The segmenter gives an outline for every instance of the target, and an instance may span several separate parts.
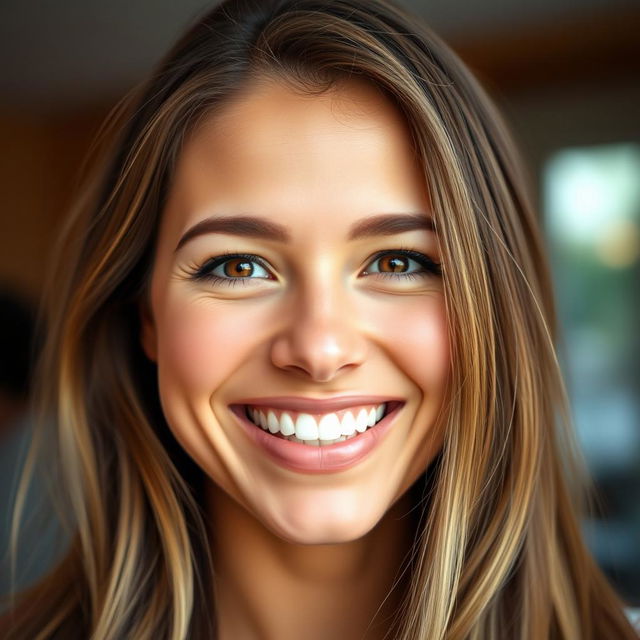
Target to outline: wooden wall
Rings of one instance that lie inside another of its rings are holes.
[[[5,109],[0,110],[0,138],[3,142],[4,153],[0,154],[0,191],[2,198],[0,221],[0,286],[15,287],[34,300],[41,290],[42,277],[46,269],[49,250],[57,228],[71,199],[78,171],[93,137],[107,109],[93,109],[86,111],[53,115],[48,115]]]

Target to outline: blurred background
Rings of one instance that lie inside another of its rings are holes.
[[[445,38],[476,73],[504,112],[526,159],[552,259],[563,337],[560,348],[580,442],[595,482],[599,513],[583,523],[586,536],[599,562],[631,605],[640,607],[640,31],[640,1],[622,0],[404,0],[403,4],[421,16]],[[48,265],[48,251],[74,192],[79,168],[100,123],[117,101],[144,77],[178,34],[211,4],[200,0],[75,0],[30,2],[2,0],[0,7],[0,135],[4,151],[0,157],[0,307],[4,340],[0,349],[3,373],[0,394],[0,556],[5,552],[9,497],[24,441],[19,435],[28,387],[28,368],[19,350]],[[34,575],[43,559],[32,558]]]

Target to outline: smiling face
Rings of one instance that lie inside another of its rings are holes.
[[[443,400],[451,361],[437,242],[429,221],[430,206],[423,176],[412,152],[409,132],[398,110],[372,86],[352,80],[321,96],[303,96],[281,83],[263,81],[200,126],[183,147],[162,220],[152,276],[150,309],[143,316],[142,340],[146,354],[158,364],[160,398],[167,421],[180,443],[219,487],[280,538],[301,543],[324,543],[354,540],[368,532],[426,468],[441,447],[442,435],[435,422]]]

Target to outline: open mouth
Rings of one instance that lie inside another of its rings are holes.
[[[326,446],[352,439],[373,428],[403,403],[396,401],[390,401],[385,403],[360,405],[337,411],[315,414],[256,405],[243,405],[244,412],[248,420],[265,431],[278,438],[311,446]]]

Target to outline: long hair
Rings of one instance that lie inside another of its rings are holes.
[[[39,407],[54,435],[56,458],[73,536],[69,552],[55,570],[20,600],[12,615],[8,638],[90,637],[95,640],[126,638],[202,639],[215,637],[215,605],[210,580],[217,559],[208,557],[204,518],[199,505],[199,474],[184,454],[176,453],[159,405],[155,366],[144,357],[140,345],[139,305],[146,296],[159,221],[181,145],[200,120],[218,112],[253,79],[270,75],[308,94],[320,94],[353,75],[373,83],[403,111],[429,190],[442,258],[443,283],[453,355],[444,444],[433,473],[431,493],[414,546],[409,591],[399,615],[397,638],[403,640],[590,639],[635,637],[619,601],[585,549],[577,522],[582,474],[568,424],[563,387],[554,350],[554,313],[550,281],[534,212],[526,196],[521,163],[491,102],[463,64],[430,30],[392,4],[378,0],[227,0],[200,20],[178,42],[147,81],[115,114],[109,135],[116,140],[71,213],[60,243],[46,299],[48,338],[39,369]]]

